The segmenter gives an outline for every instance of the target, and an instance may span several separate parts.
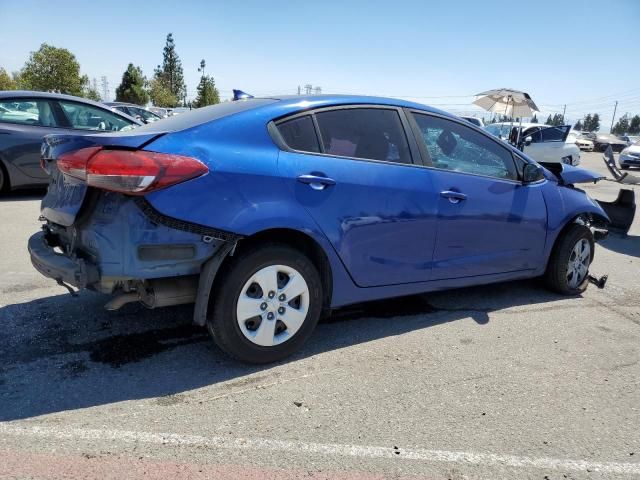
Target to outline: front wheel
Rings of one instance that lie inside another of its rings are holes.
[[[300,348],[312,333],[319,319],[322,308],[322,283],[315,265],[301,252],[285,245],[270,244],[241,254],[221,273],[222,277],[216,283],[217,290],[212,296],[211,313],[207,321],[207,327],[217,345],[229,355],[243,362],[258,364],[273,362],[288,356]]]
[[[586,227],[575,223],[567,230],[559,240],[552,253],[545,276],[547,285],[556,292],[567,295],[577,295],[585,291],[588,285],[588,271],[594,255],[594,242],[592,232]]]

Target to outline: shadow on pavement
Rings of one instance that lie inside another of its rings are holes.
[[[621,235],[612,233],[603,241],[599,242],[599,245],[609,250],[626,255],[637,257],[640,257],[640,236],[628,235]]]
[[[4,193],[0,193],[0,203],[5,202],[22,201],[37,200],[41,200],[46,193],[46,188],[36,188],[32,189],[28,189],[20,190]]]
[[[106,312],[102,307],[107,297],[85,291],[77,299],[65,294],[0,307],[0,422],[130,400],[167,396],[265,371],[263,378],[274,365],[248,366],[231,360],[216,348],[204,329],[192,326],[192,307],[172,307],[150,311],[133,303],[116,312]],[[302,350],[282,363],[292,363],[307,357],[460,319],[472,317],[479,325],[488,323],[491,312],[518,305],[538,305],[562,298],[546,291],[533,280],[490,285],[460,290],[407,297],[353,306],[336,311],[329,319],[323,319],[312,337]]]

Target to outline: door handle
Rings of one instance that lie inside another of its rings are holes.
[[[304,175],[297,176],[297,181],[309,185],[312,189],[317,190],[323,190],[328,186],[335,185],[336,181],[328,177],[323,176],[319,175],[308,174]]]
[[[448,199],[451,203],[456,204],[467,199],[466,195],[460,192],[449,190],[440,192],[441,196]]]

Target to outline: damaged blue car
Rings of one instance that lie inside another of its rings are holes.
[[[247,99],[210,106],[124,132],[95,135],[47,135],[42,146],[42,166],[52,178],[41,208],[42,230],[31,236],[28,246],[34,268],[69,289],[89,289],[111,295],[107,308],[116,309],[128,302],[140,302],[150,308],[194,302],[194,323],[207,327],[218,347],[241,361],[259,363],[278,361],[300,348],[309,337],[322,314],[344,305],[423,292],[542,276],[553,290],[570,295],[580,294],[587,287],[595,240],[607,234],[608,217],[602,207],[574,184],[599,179],[599,175],[563,164],[551,171],[473,125],[457,117],[423,105],[393,99],[329,95]]]

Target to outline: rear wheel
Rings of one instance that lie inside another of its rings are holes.
[[[575,224],[568,229],[558,241],[551,256],[545,276],[547,285],[554,291],[567,295],[577,295],[585,291],[588,285],[588,270],[593,259],[594,245],[593,235],[587,227]]]
[[[208,329],[217,345],[230,356],[247,363],[268,363],[287,357],[301,347],[314,330],[322,309],[322,283],[316,267],[304,254],[288,246],[271,244],[239,255],[223,272],[214,294],[207,324]]]
[[[8,175],[1,161],[0,162],[0,193],[5,193],[9,191],[10,189],[10,184]]]
[[[629,168],[629,166],[627,165],[621,164],[620,167],[622,170],[628,170]]]

